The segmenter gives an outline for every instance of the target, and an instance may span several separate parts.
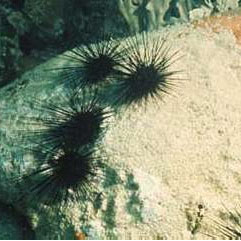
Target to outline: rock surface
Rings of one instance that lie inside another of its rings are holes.
[[[95,208],[90,205],[85,210],[80,203],[70,209],[62,210],[57,213],[42,206],[41,214],[35,206],[28,206],[24,209],[32,223],[38,239],[74,238],[74,232],[84,232],[89,239],[191,239],[210,238],[204,234],[213,235],[218,238],[222,237],[210,224],[210,217],[219,218],[224,204],[233,209],[240,200],[241,154],[241,96],[241,49],[237,44],[233,34],[225,30],[218,33],[191,26],[177,25],[152,34],[152,38],[162,35],[168,36],[168,42],[173,50],[180,50],[181,59],[170,67],[174,70],[183,70],[177,83],[178,87],[174,89],[173,96],[166,96],[163,102],[157,103],[149,102],[145,110],[141,108],[130,109],[122,112],[115,119],[106,134],[103,145],[109,160],[106,179],[102,187],[103,201]],[[55,66],[64,66],[67,62],[59,56],[38,67],[7,87],[0,90],[1,133],[1,181],[16,174],[22,163],[31,163],[31,159],[24,150],[25,145],[15,134],[20,130],[27,127],[21,120],[22,116],[45,115],[34,110],[32,100],[35,98],[45,100],[54,99],[57,103],[59,94],[68,90],[63,86],[59,85],[57,75],[45,70]],[[18,190],[9,183],[0,182],[2,191],[8,195],[8,199],[18,206],[14,201]]]

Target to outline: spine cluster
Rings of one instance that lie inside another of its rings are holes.
[[[32,170],[21,173],[17,180],[26,187],[21,199],[43,203],[52,206],[58,205],[62,206],[72,202],[92,200],[94,194],[103,177],[102,172],[104,158],[95,152],[100,148],[102,138],[105,132],[109,119],[113,114],[115,109],[119,110],[120,107],[139,106],[146,105],[151,98],[157,102],[170,92],[175,84],[175,76],[178,71],[171,71],[169,68],[177,58],[177,52],[172,53],[165,40],[161,38],[151,39],[149,34],[145,32],[139,36],[134,36],[122,41],[110,39],[92,44],[78,46],[63,56],[68,59],[68,66],[51,69],[59,73],[59,84],[65,84],[68,94],[61,96],[62,103],[33,101],[34,105],[45,117],[25,118],[26,124],[30,123],[37,128],[22,131],[23,140],[31,143],[36,165]]]

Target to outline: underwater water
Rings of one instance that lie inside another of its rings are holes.
[[[0,239],[232,239],[239,239],[241,235],[240,223],[241,131],[240,121],[241,117],[241,24],[240,0],[126,0],[92,1],[62,0],[21,0],[17,1],[1,0],[0,6]]]

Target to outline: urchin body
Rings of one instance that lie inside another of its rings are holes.
[[[83,79],[90,85],[94,85],[105,81],[112,73],[112,72],[117,64],[117,62],[113,59],[111,55],[109,56],[108,54],[102,53],[102,54],[95,56],[89,59],[89,62],[85,62],[84,71],[85,69]]]

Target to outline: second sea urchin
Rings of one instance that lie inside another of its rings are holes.
[[[123,50],[120,45],[119,41],[110,39],[107,40],[86,45],[82,45],[75,48],[71,50],[63,56],[68,60],[67,66],[55,69],[61,71],[61,77],[63,82],[68,83],[74,85],[78,89],[82,89],[88,87],[96,87],[110,81],[115,74],[118,73],[118,66],[120,65],[123,58]]]
[[[110,101],[111,102],[118,106],[123,105],[141,104],[146,103],[150,98],[158,99],[162,99],[164,95],[169,94],[173,87],[176,85],[175,80],[179,79],[175,75],[180,71],[170,70],[170,66],[176,61],[177,52],[171,53],[170,48],[166,46],[166,41],[159,38],[155,39],[151,39],[148,33],[145,32],[141,34],[140,40],[137,36],[131,37],[126,40],[126,56],[122,65],[121,70],[122,74],[118,75],[116,81],[111,91]]]
[[[86,97],[84,94],[79,98],[76,94],[65,99],[63,104],[58,105],[53,103],[42,104],[38,102],[36,108],[45,113],[47,117],[32,118],[30,123],[38,127],[33,130],[25,131],[24,138],[38,144],[41,144],[41,147],[46,146],[50,147],[54,150],[58,150],[60,148],[69,149],[73,150],[83,146],[96,143],[101,137],[106,126],[104,121],[111,116],[111,112],[100,104],[96,95]]]

